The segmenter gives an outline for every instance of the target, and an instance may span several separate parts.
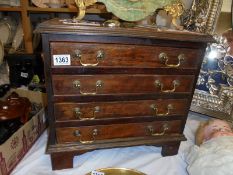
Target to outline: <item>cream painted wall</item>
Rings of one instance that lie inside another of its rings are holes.
[[[230,27],[231,29],[231,14],[228,12],[222,12],[219,17],[218,20],[215,32],[220,35],[225,31],[229,29]]]
[[[221,13],[218,19],[217,27],[216,28],[216,33],[220,35],[225,31],[229,29],[230,27],[231,29],[231,5],[232,1],[230,0],[223,0],[222,12]]]
[[[223,0],[222,12],[230,12],[231,10],[231,5],[232,1],[230,0]]]

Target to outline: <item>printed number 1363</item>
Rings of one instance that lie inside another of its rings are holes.
[[[53,55],[53,58],[54,66],[61,65],[70,65],[70,55]]]

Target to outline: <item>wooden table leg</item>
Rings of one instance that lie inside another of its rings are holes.
[[[175,144],[167,145],[162,146],[162,153],[161,151],[162,156],[169,156],[176,155],[177,154],[179,149],[180,143],[173,143]]]
[[[74,154],[72,153],[63,152],[65,153],[58,152],[60,153],[51,153],[51,157],[52,169],[55,170],[59,170],[64,169],[73,168],[73,160]]]

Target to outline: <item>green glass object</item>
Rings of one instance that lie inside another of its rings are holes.
[[[174,3],[174,0],[96,0],[99,2],[104,3],[108,11],[113,13],[114,15],[123,20],[128,21],[138,21],[143,19],[152,14],[156,11],[156,9],[164,7],[164,6],[172,4],[173,1]]]

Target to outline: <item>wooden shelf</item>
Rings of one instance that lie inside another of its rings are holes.
[[[79,11],[75,8],[42,8],[32,7],[28,7],[25,9],[29,12],[49,12],[47,13],[51,12],[54,13],[52,12],[61,13],[74,13]],[[23,11],[21,7],[0,7],[0,11],[7,11],[11,12],[18,11],[20,12]],[[87,13],[97,13],[95,14],[102,13],[106,13],[106,11],[94,8],[89,8],[88,10],[87,8]]]
[[[0,11],[10,11],[8,12],[20,11],[18,12],[22,11],[22,8],[21,7],[0,7]]]
[[[75,8],[42,8],[31,6],[30,7],[29,1],[31,0],[20,0],[21,7],[0,7],[0,12],[19,12],[21,15],[22,27],[23,25],[24,38],[25,52],[28,53],[33,53],[32,38],[32,31],[30,15],[27,14],[34,13],[77,13],[78,11],[78,9],[74,7]],[[91,7],[86,10],[86,13],[92,14],[107,13],[107,12],[104,5],[100,4],[97,4],[90,6]]]
[[[26,9],[30,12],[46,12],[50,13],[48,12],[64,13],[73,13],[78,12],[78,9],[76,8],[41,8],[33,7],[29,7]],[[86,12],[87,13],[92,13],[96,14],[103,13],[107,13],[105,9],[100,9],[93,7],[92,8],[88,8]]]
[[[72,8],[42,8],[32,7],[28,7],[28,11],[31,12],[56,12],[60,13],[69,12],[67,13],[72,12],[77,12],[78,10],[74,8],[70,9]]]

